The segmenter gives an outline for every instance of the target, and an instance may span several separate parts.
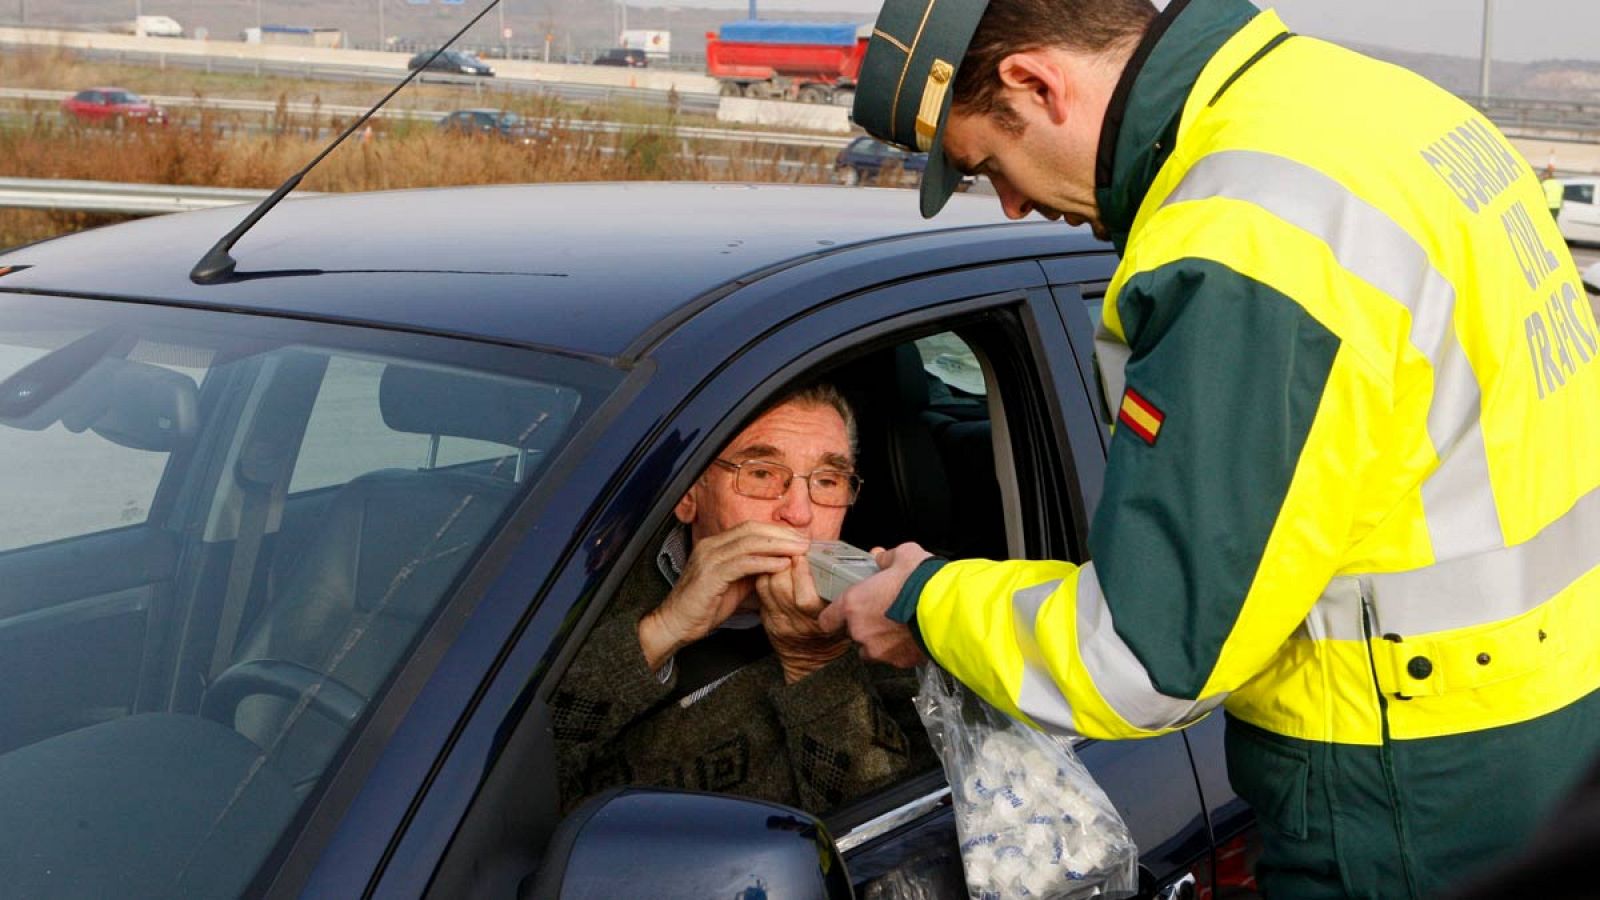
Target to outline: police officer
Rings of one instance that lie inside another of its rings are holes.
[[[1545,196],[1547,205],[1553,218],[1558,219],[1564,202],[1564,184],[1556,177],[1554,165],[1546,165],[1541,181]]]
[[[931,154],[920,192],[923,215],[936,214],[964,173],[988,176],[1009,216],[1042,215],[1090,225],[1122,255],[1099,323],[1099,365],[1115,425],[1102,500],[1090,527],[1090,562],[943,560],[905,544],[879,557],[885,568],[825,611],[827,625],[847,625],[867,656],[909,665],[925,653],[999,708],[1052,732],[1132,739],[1178,730],[1223,706],[1231,782],[1257,813],[1265,844],[1257,875],[1271,896],[1419,897],[1441,888],[1525,837],[1600,747],[1600,332],[1534,173],[1495,128],[1469,106],[1412,73],[1299,34],[1245,0],[1172,0],[1160,14],[1145,0],[957,0],[887,0],[874,29],[857,90],[855,120],[875,136]]]

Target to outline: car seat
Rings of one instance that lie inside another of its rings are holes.
[[[911,540],[934,552],[953,557],[1004,556],[1005,544],[1000,496],[995,473],[990,424],[981,403],[968,404],[978,418],[960,419],[950,412],[956,404],[935,402],[952,396],[942,381],[927,372],[915,344],[907,343],[882,350],[840,368],[834,377],[857,414],[858,468],[865,484],[860,499],[845,520],[843,539],[861,547],[888,546]]]

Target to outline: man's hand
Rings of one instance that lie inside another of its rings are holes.
[[[764,628],[782,667],[786,684],[794,684],[851,649],[848,636],[824,629],[818,622],[818,617],[828,604],[817,594],[808,562],[804,556],[796,556],[786,571],[756,577],[756,592],[761,601],[760,615]]]
[[[676,585],[659,606],[639,620],[639,640],[647,663],[654,672],[679,650],[705,637],[722,624],[753,590],[753,576],[783,571],[790,567],[792,557],[805,554],[810,541],[790,529],[764,522],[747,522],[696,543]]]
[[[911,572],[923,561],[933,555],[914,543],[906,543],[886,552],[879,547],[872,550],[882,571],[845,590],[820,616],[820,626],[833,632],[848,626],[850,637],[860,645],[862,656],[868,660],[887,663],[903,668],[911,668],[927,659],[908,626],[890,619],[885,616]]]

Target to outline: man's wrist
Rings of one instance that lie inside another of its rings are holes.
[[[927,649],[915,617],[922,590],[926,585],[949,560],[940,557],[931,556],[922,561],[911,573],[903,583],[894,601],[885,614],[888,619],[908,625],[919,647],[926,653]]]
[[[784,674],[786,684],[795,684],[839,658],[851,650],[852,642],[846,638],[842,640],[830,641],[825,645],[809,648],[805,651],[786,653],[778,651],[779,662]]]
[[[658,608],[647,613],[639,620],[637,631],[640,647],[647,665],[651,672],[659,675],[661,670],[687,642],[681,641],[664,620]]]

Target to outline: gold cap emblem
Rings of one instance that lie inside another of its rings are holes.
[[[930,149],[937,130],[939,115],[954,72],[953,66],[945,60],[935,58],[929,71],[920,102],[915,122],[916,147],[920,151],[925,152]]]

